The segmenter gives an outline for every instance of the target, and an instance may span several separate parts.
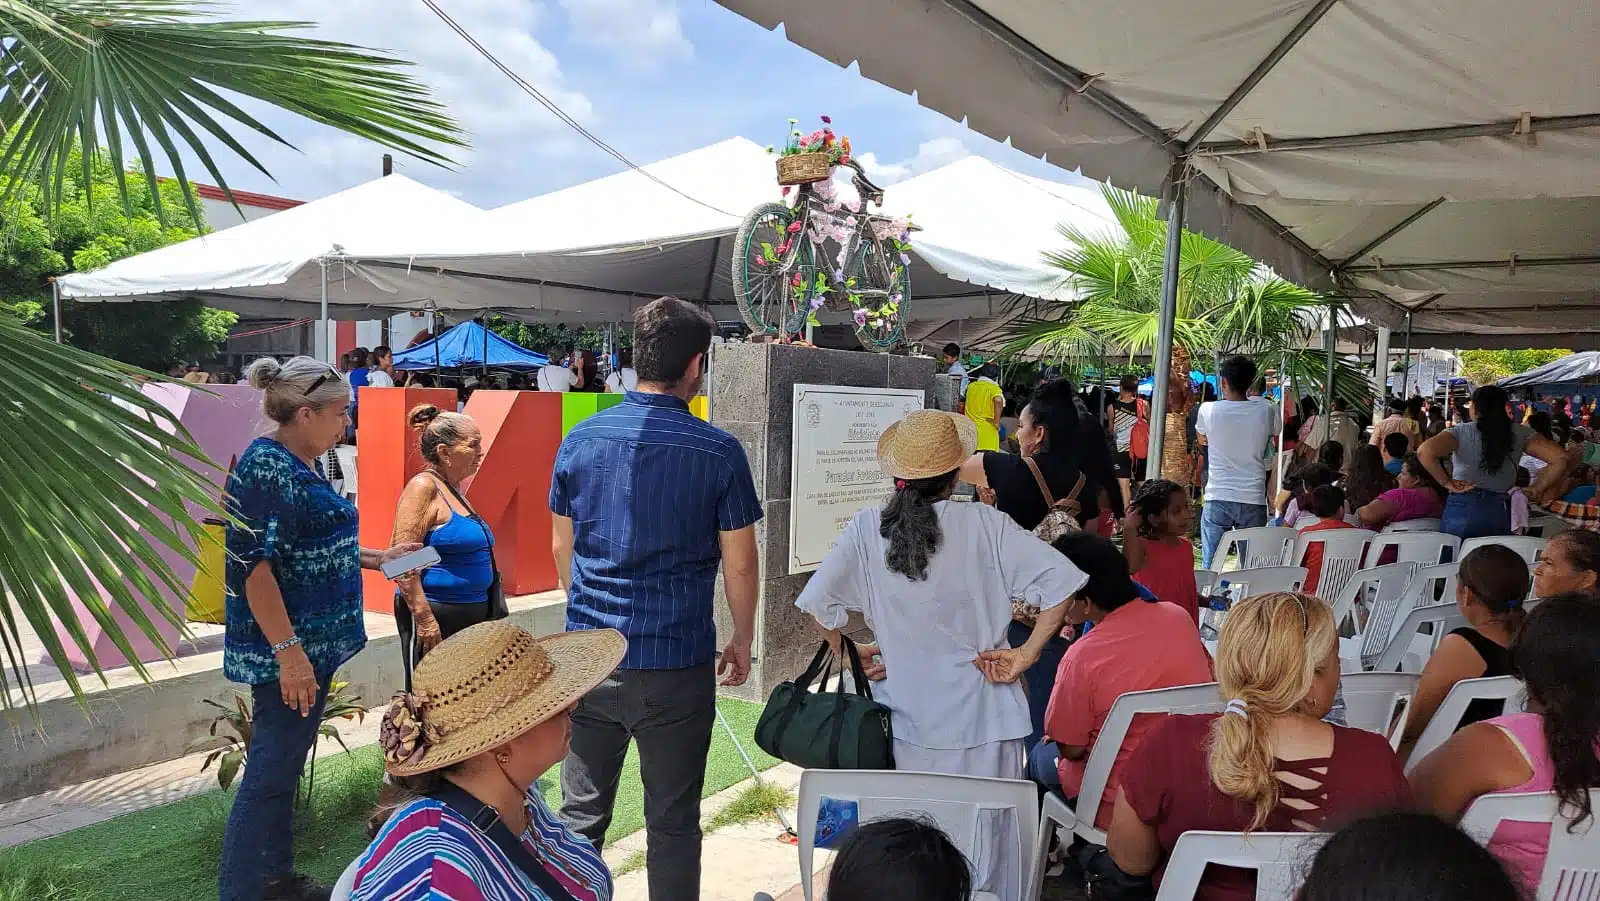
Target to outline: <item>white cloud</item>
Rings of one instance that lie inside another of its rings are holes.
[[[894,162],[880,162],[874,152],[861,153],[856,157],[869,177],[880,185],[889,185],[913,176],[935,169],[973,154],[960,139],[952,137],[939,137],[922,142],[914,156]]]
[[[407,72],[427,85],[464,130],[474,149],[449,152],[459,168],[448,172],[397,155],[397,164],[408,174],[481,204],[497,204],[523,198],[508,196],[506,171],[528,166],[530,157],[555,158],[574,152],[567,127],[512,82],[419,2],[388,0],[272,0],[270,19],[316,22],[315,36],[379,49],[415,64]],[[509,67],[579,121],[592,125],[596,117],[590,98],[566,83],[559,60],[537,39],[541,6],[529,0],[476,0],[441,4],[452,17]],[[249,143],[274,175],[286,182],[281,191],[307,199],[376,177],[383,148],[325,127],[253,103],[246,106],[298,148],[301,153]],[[232,11],[239,17],[261,16],[253,1],[238,4]]]
[[[684,34],[675,0],[559,0],[570,18],[570,31],[575,41],[607,49],[632,62],[649,65],[692,58],[693,47]]]

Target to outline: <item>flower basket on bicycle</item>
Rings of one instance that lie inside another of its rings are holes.
[[[782,156],[777,159],[778,184],[786,186],[790,186],[815,183],[830,178],[834,165],[833,154],[825,152],[811,152]]]

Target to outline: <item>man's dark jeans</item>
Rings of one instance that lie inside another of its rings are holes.
[[[644,796],[647,842],[647,876],[650,901],[698,901],[701,867],[700,803],[715,713],[715,677],[713,664],[676,670],[618,670],[580,701],[572,716],[571,748],[560,772],[563,791],[562,820],[600,849],[609,826],[629,740],[637,741]]]

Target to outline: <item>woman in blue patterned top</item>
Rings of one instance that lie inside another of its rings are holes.
[[[420,545],[398,546],[383,552],[359,548],[356,508],[338,494],[316,468],[317,459],[341,440],[348,422],[349,385],[333,367],[305,356],[280,364],[269,357],[255,361],[246,372],[249,383],[263,392],[263,413],[278,425],[273,434],[253,442],[235,464],[226,485],[226,505],[235,522],[227,528],[225,676],[252,687],[254,727],[246,767],[225,832],[219,882],[221,901],[327,899],[330,894],[292,871],[292,807],[300,773],[321,724],[321,713],[334,672],[364,647],[361,568],[377,569],[383,560],[417,549]]]

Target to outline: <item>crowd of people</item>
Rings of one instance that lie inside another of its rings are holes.
[[[1553,539],[1531,575],[1520,557],[1492,544],[1463,559],[1456,599],[1468,625],[1443,638],[1424,671],[1400,754],[1381,735],[1342,724],[1338,622],[1316,586],[1236,600],[1223,620],[1214,656],[1201,640],[1189,487],[1136,469],[1140,402],[1118,396],[1102,420],[1064,379],[1033,390],[1001,436],[1004,401],[981,367],[967,377],[967,412],[913,411],[883,433],[877,450],[890,498],[856,513],[794,603],[836,649],[857,613],[872,633],[859,647],[876,697],[890,709],[897,769],[1037,780],[1107,831],[1106,848],[1061,849],[1108,897],[1149,898],[1184,831],[1339,830],[1309,870],[1305,899],[1350,898],[1335,869],[1360,854],[1396,884],[1472,884],[1468,897],[1508,901],[1538,874],[1550,832],[1507,826],[1482,850],[1447,825],[1485,793],[1554,790],[1579,824],[1590,818],[1587,788],[1600,786],[1600,533],[1576,529]],[[256,361],[246,373],[277,430],[251,444],[230,474],[225,674],[252,686],[256,730],[223,845],[222,901],[330,897],[293,869],[292,806],[300,767],[313,743],[334,672],[365,645],[360,572],[431,546],[439,564],[396,579],[404,680],[383,719],[381,742],[390,778],[374,841],[355,866],[352,899],[609,899],[612,881],[601,857],[629,744],[637,744],[646,800],[647,884],[655,901],[698,899],[701,876],[700,802],[718,689],[749,678],[758,593],[760,500],[740,442],[689,413],[716,325],[694,305],[666,297],[639,310],[625,401],[577,424],[561,445],[551,483],[553,551],[566,602],[567,631],[538,639],[506,621],[491,531],[460,490],[482,460],[481,433],[469,416],[423,404],[409,414],[426,467],[404,487],[389,548],[360,547],[356,511],[317,471],[317,459],[346,434],[356,376],[308,358]],[[1555,441],[1513,421],[1497,388],[1475,394],[1469,421],[1435,432],[1403,409],[1347,450],[1343,425],[1285,427],[1245,357],[1222,363],[1220,397],[1195,409],[1196,446],[1202,451],[1201,556],[1211,565],[1225,530],[1280,520],[1309,530],[1378,524],[1433,512],[1465,533],[1509,533],[1514,471],[1524,453],[1545,464],[1526,492],[1542,498],[1560,486],[1573,457]],[[929,824],[893,820],[862,825],[836,859],[829,898],[964,899],[979,890],[1020,897],[1000,811],[983,811],[969,861]],[[1213,682],[1227,703],[1223,713],[1135,720],[1100,798],[1080,799],[1086,761],[1121,694]],[[1464,679],[1514,672],[1527,683],[1528,713],[1475,708],[1455,736],[1406,773],[1401,761],[1451,685]],[[1200,884],[1203,901],[1253,898],[1250,872],[1213,867]],[[1280,490],[1273,483],[1278,446],[1307,457]],[[559,762],[563,803],[551,811],[535,782]],[[719,643],[712,610],[720,577],[731,625]],[[570,389],[589,374],[554,362]],[[1407,831],[1433,840],[1389,842],[1383,837]],[[977,503],[956,496],[962,484],[978,489]]]

